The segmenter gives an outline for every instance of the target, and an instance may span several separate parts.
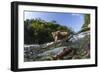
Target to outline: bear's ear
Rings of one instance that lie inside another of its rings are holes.
[[[55,32],[53,32],[51,33],[54,38],[55,36]]]
[[[59,29],[57,32],[56,30],[56,33],[60,33]]]
[[[53,35],[54,33],[55,32],[50,33]]]

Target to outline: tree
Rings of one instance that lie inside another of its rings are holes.
[[[84,23],[82,27],[83,28],[87,27],[90,23],[90,14],[85,14],[84,17]]]
[[[76,34],[78,34],[82,32],[90,31],[90,27],[87,26],[90,26],[90,14],[84,14],[84,23],[82,27],[81,26],[81,30]]]

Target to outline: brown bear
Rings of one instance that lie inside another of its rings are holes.
[[[65,38],[68,38],[68,34],[69,36],[68,32],[62,31],[54,31],[56,32],[52,32],[52,34],[54,41],[61,40]]]

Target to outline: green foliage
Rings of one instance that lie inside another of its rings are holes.
[[[90,23],[90,14],[84,14],[84,23],[82,27],[83,28],[87,27]]]
[[[41,44],[53,41],[53,38],[51,34],[52,32],[60,30],[61,31],[66,31],[71,34],[74,33],[71,29],[65,26],[63,26],[59,24],[58,25],[56,21],[49,22],[45,22],[47,21],[42,20],[39,18],[40,19],[36,19],[26,20],[24,22],[24,43],[27,44]]]
[[[80,31],[77,33],[80,33],[85,32],[90,30],[90,28],[88,27],[90,24],[90,14],[84,14],[84,22],[83,26],[82,26]]]

